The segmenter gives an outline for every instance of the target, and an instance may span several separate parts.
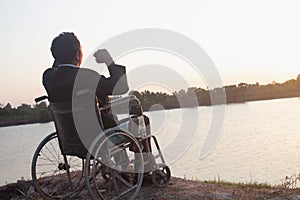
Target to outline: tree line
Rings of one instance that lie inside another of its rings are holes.
[[[300,73],[296,79],[292,79],[284,82],[285,83],[277,83],[273,81],[272,83],[265,85],[260,85],[258,82],[254,84],[240,83],[236,85],[230,85],[218,88],[211,89],[211,90],[198,87],[193,87],[170,94],[159,92],[152,92],[147,90],[142,92],[136,91],[131,91],[131,94],[135,95],[141,102],[145,111],[155,108],[160,108],[152,105],[158,104],[165,109],[170,109],[182,107],[209,106],[213,104],[220,104],[225,102],[211,101],[211,94],[226,93],[226,103],[242,103],[250,101],[295,97],[300,97]],[[22,124],[40,122],[48,122],[52,120],[51,112],[49,106],[44,102],[32,106],[27,104],[23,104],[14,109],[9,103],[6,105],[0,104],[0,126],[4,126]]]
[[[16,125],[34,123],[39,123],[48,122],[52,120],[52,118],[49,106],[45,102],[41,102],[41,103],[33,105],[33,106],[27,104],[23,104],[15,108],[12,107],[10,103],[7,103],[4,107],[1,103],[0,105],[0,126],[5,126]]]
[[[218,100],[213,102],[211,100],[211,95],[221,93],[219,94],[226,93],[226,104],[235,103],[242,103],[250,101],[264,100],[273,99],[295,97],[300,97],[300,73],[296,79],[292,79],[284,82],[285,83],[277,83],[273,81],[272,83],[265,85],[260,85],[258,82],[254,84],[240,83],[236,85],[230,85],[218,88],[215,88],[211,90],[198,87],[191,87],[186,90],[182,90],[169,94],[158,92],[142,91],[144,92],[133,91],[132,94],[136,95],[142,103],[144,110],[149,110],[153,104],[158,104],[162,105],[165,109],[169,109],[181,107],[205,106],[209,106],[213,104],[223,104],[224,102]]]

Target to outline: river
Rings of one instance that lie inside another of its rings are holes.
[[[152,131],[157,137],[164,154],[174,176],[203,180],[219,180],[235,182],[248,182],[268,183],[274,185],[279,184],[287,176],[295,175],[300,173],[300,125],[298,121],[300,117],[300,98],[289,98],[272,100],[251,102],[240,104],[221,105],[212,107],[202,107],[155,111],[145,113],[151,118]],[[22,178],[31,179],[30,172],[31,160],[36,147],[45,136],[54,131],[54,124],[52,122],[43,124],[35,124],[5,127],[0,128],[0,186]],[[214,115],[219,115],[213,110],[219,110],[215,108],[221,108],[225,110],[225,115],[220,121],[222,127],[218,138],[209,154],[200,158],[200,151],[210,127]],[[178,156],[170,156],[170,150]],[[172,146],[177,148],[173,151]]]

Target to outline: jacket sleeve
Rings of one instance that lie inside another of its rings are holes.
[[[108,68],[110,75],[110,77],[105,78],[107,77],[101,76],[101,77],[98,84],[96,93],[98,94],[113,95],[118,95],[125,94],[129,89],[127,80],[126,71],[125,67],[121,65],[112,65],[108,67]]]

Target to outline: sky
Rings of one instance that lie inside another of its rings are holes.
[[[109,1],[51,0],[0,0],[0,23],[1,27],[0,36],[1,43],[0,50],[0,103],[5,104],[9,102],[15,107],[23,103],[33,104],[34,97],[46,94],[42,84],[42,74],[44,70],[52,65],[53,60],[50,50],[51,40],[63,31],[73,31],[81,41],[84,53],[84,60],[100,44],[114,36],[124,32],[142,28],[157,28],[171,30],[187,36],[201,46],[213,61],[216,67],[224,85],[235,84],[242,82],[267,84],[273,81],[280,82],[295,78],[300,74],[300,60],[298,55],[300,51],[300,28],[299,24],[300,16],[300,2],[296,0],[218,0],[196,0],[192,1],[156,0],[149,1],[137,0],[119,1],[113,0]],[[131,63],[127,60],[123,59],[125,65]]]

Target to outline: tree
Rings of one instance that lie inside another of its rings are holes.
[[[8,118],[9,118],[10,114],[8,110],[3,108],[1,108],[0,111],[0,120],[2,121]]]
[[[6,103],[8,104],[4,107],[6,110],[11,110],[12,108],[11,104],[10,103]]]
[[[38,115],[38,119],[42,122],[48,121],[49,119],[49,112],[48,114],[47,110],[43,109],[45,110],[41,110]]]
[[[132,91],[131,92],[130,90],[129,95],[133,95],[137,97],[136,98],[140,100],[142,103],[143,99],[143,95],[139,92],[134,90]]]
[[[40,104],[36,104],[35,103],[34,108],[40,109],[43,108],[47,108],[47,103],[43,101],[44,102],[38,103]]]
[[[26,104],[22,103],[24,104],[21,104],[21,106],[18,106],[17,109],[24,110],[26,110],[31,109],[31,105]]]
[[[239,88],[243,87],[247,87],[249,85],[246,83],[239,83],[238,86]]]

